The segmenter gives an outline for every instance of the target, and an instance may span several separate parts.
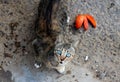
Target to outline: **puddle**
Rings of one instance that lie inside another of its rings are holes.
[[[33,68],[35,69],[30,69],[30,67],[24,66],[12,66],[8,69],[10,70],[12,74],[12,78],[11,79],[15,81],[13,82],[100,82],[100,81],[94,78],[92,73],[88,70],[85,68],[79,67],[81,66],[71,65],[71,67],[67,68],[66,72],[67,70],[66,74],[58,74],[56,71],[52,70],[47,71],[43,70],[42,73],[39,69]]]

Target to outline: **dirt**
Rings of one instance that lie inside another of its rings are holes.
[[[86,1],[88,0],[70,0],[73,1],[73,2],[70,9],[71,11],[69,15],[71,22],[69,23],[73,24],[74,19],[77,14],[82,13],[80,14],[87,13],[88,13],[94,16],[97,22],[97,26],[95,30],[90,24],[88,31],[85,32],[82,28],[76,31],[74,35],[73,36],[74,39],[75,37],[76,43],[79,39],[79,43],[77,46],[77,52],[76,50],[77,55],[75,57],[73,62],[69,63],[65,74],[61,74],[57,73],[54,69],[39,69],[35,68],[34,63],[35,65],[34,57],[35,53],[32,44],[33,39],[34,41],[35,35],[34,28],[36,17],[37,19],[37,11],[38,5],[40,0],[0,0],[0,82],[120,82],[120,1],[118,0],[98,0],[96,1],[92,0]],[[77,9],[73,11],[74,6]],[[89,59],[85,60],[87,56],[88,58]]]

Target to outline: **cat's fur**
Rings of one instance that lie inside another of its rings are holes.
[[[75,50],[71,44],[70,44],[68,40],[63,39],[63,37],[68,37],[67,32],[66,34],[67,28],[67,15],[66,10],[67,12],[67,7],[65,1],[68,1],[66,0],[41,0],[40,5],[39,3],[38,14],[38,18],[36,22],[36,25],[35,30],[37,35],[36,35],[37,37],[33,42],[34,47],[37,54],[36,57],[36,61],[40,63],[42,62],[44,64],[49,68],[53,68],[57,69],[58,72],[63,73],[65,70],[65,65],[72,60],[75,54]]]

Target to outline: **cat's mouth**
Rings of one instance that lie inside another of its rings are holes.
[[[60,63],[61,64],[63,64],[62,60]]]

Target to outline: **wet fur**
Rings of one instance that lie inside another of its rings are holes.
[[[54,52],[55,50],[56,49],[60,47],[58,47],[59,43],[63,46],[62,42],[57,42],[58,38],[59,35],[64,34],[64,33],[66,29],[67,28],[65,28],[67,24],[66,21],[67,19],[66,8],[64,5],[63,7],[59,6],[63,3],[63,0],[41,0],[41,1],[38,8],[38,19],[37,19],[35,28],[36,34],[36,38],[33,42],[33,45],[37,55],[36,56],[36,61],[41,63],[41,62],[47,66],[45,67],[53,68],[57,69],[59,72],[63,72],[65,68],[65,64],[59,64],[60,60],[60,56],[59,58],[57,54],[56,56]],[[56,60],[53,62],[57,62],[58,64],[57,66],[52,66],[51,62],[54,61],[52,60]],[[72,61],[70,60],[74,57],[71,56],[70,58],[66,58],[67,60],[67,62]],[[59,10],[59,14],[58,12]],[[57,61],[56,59],[57,57]]]
[[[37,38],[37,43],[35,43],[35,49],[36,49],[40,46],[43,46],[43,50],[45,50],[45,52],[48,52],[51,48],[55,46],[55,44],[54,44],[56,40],[56,38],[59,32],[60,32],[60,27],[59,29],[57,24],[56,22],[53,26],[52,22],[53,24],[54,22],[52,19],[54,16],[51,15],[56,11],[57,7],[54,6],[55,4],[58,5],[59,1],[60,0],[41,0],[41,1],[38,8],[38,17],[36,21],[36,23],[35,30]],[[35,50],[37,53],[38,54],[39,54],[39,50]],[[52,8],[54,7],[54,9]]]

